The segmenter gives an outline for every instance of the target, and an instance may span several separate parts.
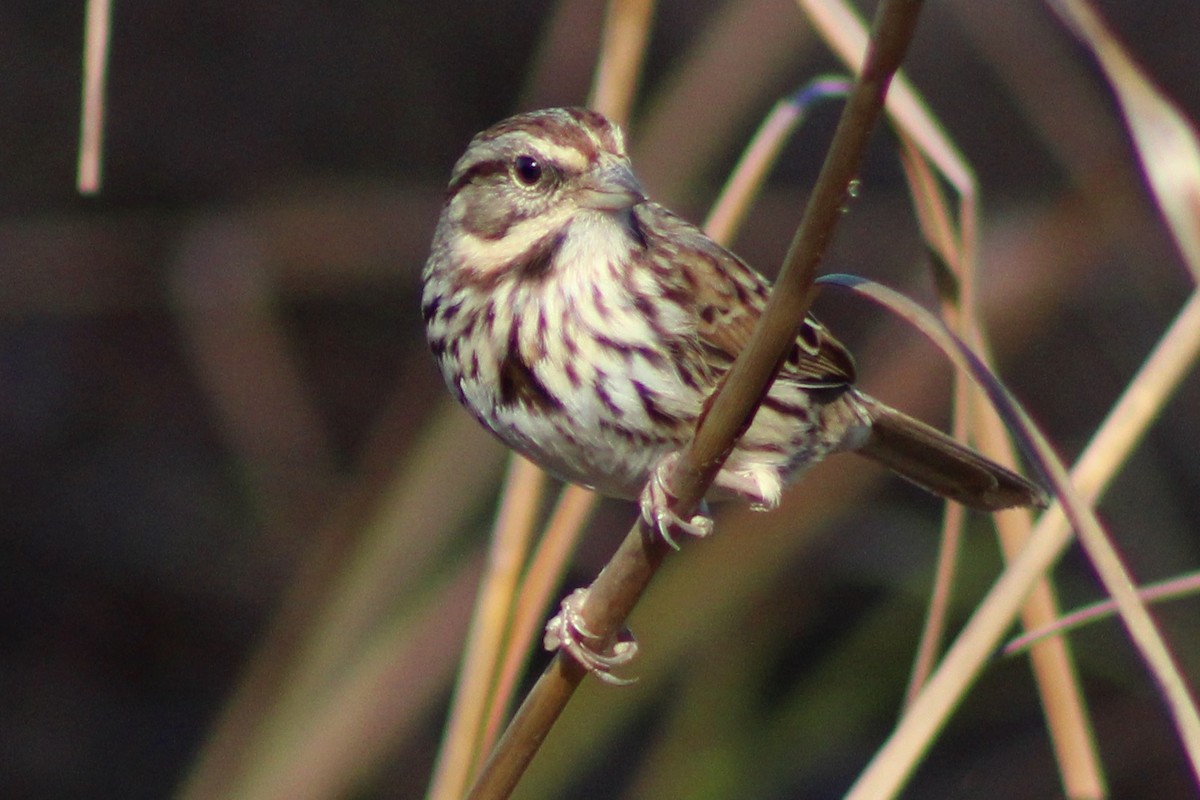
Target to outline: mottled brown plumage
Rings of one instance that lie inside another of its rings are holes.
[[[646,198],[630,167],[620,131],[599,114],[583,109],[553,109],[514,116],[477,135],[454,169],[424,277],[423,312],[430,344],[448,385],[459,401],[503,441],[559,476],[611,495],[636,498],[665,457],[678,451],[690,437],[703,404],[746,343],[765,305],[769,286],[763,277],[691,224]],[[774,508],[785,483],[826,455],[840,450],[857,450],[937,493],[984,510],[1041,503],[1039,488],[927,426],[853,389],[854,362],[847,350],[818,322],[810,316],[752,424],[740,439],[714,483],[715,493],[743,496],[758,508]]]

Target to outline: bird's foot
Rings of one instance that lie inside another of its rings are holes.
[[[676,550],[680,549],[675,538],[680,533],[696,537],[706,537],[713,532],[713,520],[707,514],[707,506],[702,502],[700,512],[687,521],[677,515],[670,507],[674,497],[667,488],[666,479],[679,457],[679,453],[672,453],[661,459],[655,467],[639,501],[641,516],[648,527],[659,534],[667,544]]]
[[[629,685],[637,680],[620,678],[612,674],[613,669],[626,665],[636,657],[638,646],[632,634],[625,628],[607,654],[597,652],[586,640],[598,641],[599,637],[588,630],[580,613],[588,593],[586,588],[578,588],[562,601],[559,612],[546,623],[543,643],[547,650],[564,650],[600,680],[615,685]]]

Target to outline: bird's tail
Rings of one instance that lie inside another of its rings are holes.
[[[870,433],[855,451],[887,467],[906,479],[938,495],[985,512],[1021,506],[1046,507],[1048,497],[1042,488],[963,445],[940,431],[865,395],[858,393],[872,421]]]

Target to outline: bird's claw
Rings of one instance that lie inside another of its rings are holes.
[[[559,612],[546,623],[543,643],[547,650],[564,650],[600,680],[615,685],[629,685],[637,680],[620,678],[612,674],[613,669],[626,665],[637,655],[638,643],[626,628],[613,644],[609,653],[600,653],[593,649],[585,640],[595,641],[600,638],[587,629],[581,613],[588,591],[584,588],[578,588],[562,601]]]
[[[713,530],[713,520],[705,513],[707,509],[705,504],[701,504],[701,512],[686,520],[677,515],[670,506],[674,498],[667,487],[666,478],[679,457],[677,452],[666,456],[656,465],[640,497],[639,503],[641,516],[648,527],[659,534],[667,544],[676,550],[680,549],[675,537],[680,533],[700,538],[708,536]]]

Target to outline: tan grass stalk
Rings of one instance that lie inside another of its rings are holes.
[[[83,81],[80,126],[80,140],[77,167],[77,190],[86,196],[100,191],[103,166],[103,140],[106,103],[105,99],[111,32],[111,0],[88,0],[86,9],[83,68]]]
[[[1117,613],[1116,603],[1110,599],[1090,604],[1063,615],[1052,625],[1045,629],[1031,631],[1011,640],[1003,649],[1004,655],[1017,655],[1046,637],[1061,635],[1096,623]],[[1200,595],[1200,573],[1193,573],[1175,578],[1143,585],[1138,590],[1138,596],[1146,604]]]
[[[659,201],[672,208],[682,208],[699,194],[698,188],[707,168],[723,153],[739,144],[744,135],[741,126],[759,117],[762,109],[777,100],[779,80],[794,84],[798,64],[811,49],[813,40],[799,18],[787,5],[776,0],[741,0],[720,4],[706,21],[703,29],[642,104],[644,112],[639,115],[632,155],[642,182]],[[679,146],[682,131],[687,147]]]
[[[964,219],[963,233],[956,235],[949,207],[919,149],[905,134],[901,134],[903,159],[922,230],[939,258],[934,261],[942,291],[944,312],[976,352],[985,352],[985,341],[980,327],[974,265],[973,203],[959,211]],[[1075,798],[1096,798],[1106,793],[1102,766],[1070,651],[1064,640],[1049,640],[1031,654],[1031,665],[1066,795]],[[927,621],[921,635],[907,697],[910,704],[931,670],[940,651],[963,519],[962,511],[950,505],[944,522],[942,540]],[[1016,462],[1008,433],[984,399],[968,385],[965,373],[955,372],[955,434],[962,437],[969,429],[984,452],[1011,466]],[[1032,516],[1028,511],[1016,510],[992,516],[1006,559],[1012,560],[1031,534]],[[1058,616],[1058,602],[1052,584],[1043,578],[1035,587],[1021,613],[1026,629],[1039,629]],[[971,178],[963,187],[964,197],[975,195],[975,181],[964,164],[957,170]],[[951,151],[944,153],[942,161],[953,161],[957,156]]]
[[[978,223],[978,187],[972,170],[913,88],[901,74],[888,100],[888,111],[901,132],[903,160],[922,232],[937,256],[934,270],[946,269],[937,275],[948,317],[974,351],[987,355],[986,341],[979,323],[976,274]],[[1095,797],[1104,793],[1104,778],[1084,700],[1067,646],[1053,641],[1032,655],[1031,663],[1066,793],[1073,797]],[[962,520],[961,512],[949,510],[943,524],[942,541],[928,615],[916,653],[908,697],[910,702],[936,660],[941,642]],[[971,430],[983,452],[1006,464],[1014,464],[1012,447],[1003,428],[967,384],[965,374],[955,373],[955,435]],[[853,67],[861,58],[864,29],[855,12],[841,0],[798,0],[839,56]],[[1010,558],[1030,536],[1031,516],[1026,512],[1012,512],[994,516],[1006,558]],[[1021,618],[1028,628],[1042,627],[1057,616],[1058,607],[1052,585],[1044,580],[1033,592]],[[945,199],[925,162],[928,158],[958,194],[957,227]],[[967,397],[978,398],[976,403],[963,404]]]
[[[801,121],[810,103],[821,96],[844,95],[849,87],[848,80],[839,78],[816,79],[796,94],[778,101],[766,117],[742,155],[719,195],[704,223],[703,228],[707,235],[714,240],[728,246],[778,158],[786,142]]]
[[[1088,509],[1158,413],[1164,398],[1170,395],[1200,354],[1200,293],[1195,294],[1114,409],[1076,465],[1068,483],[1061,474],[1051,474],[1057,493],[1069,503],[1066,514],[1058,502],[1041,517],[1030,541],[993,586],[906,714],[847,795],[852,800],[894,797],[1008,629],[1030,589],[1053,564],[1072,539],[1067,514],[1097,552],[1108,548]],[[1116,559],[1103,556],[1095,562],[1111,591],[1131,613],[1130,631],[1158,677],[1179,724],[1185,746],[1194,757],[1195,709],[1169,656],[1140,604],[1127,602],[1132,589],[1126,577],[1112,575]],[[1056,472],[1054,454],[1035,436],[1042,460]]]
[[[553,593],[558,586],[597,501],[596,494],[582,487],[571,485],[564,489],[518,588],[516,603],[512,617],[511,635],[505,646],[498,672],[498,681],[486,714],[477,763],[472,766],[476,771],[483,757],[494,747],[505,714],[512,704],[517,683],[533,649],[540,645],[538,634],[550,608]]]
[[[348,665],[353,663],[369,635],[400,602],[397,597],[416,592],[449,535],[473,509],[470,503],[452,502],[451,492],[472,498],[483,492],[500,457],[500,449],[481,450],[478,457],[465,461],[446,457],[465,442],[484,439],[475,421],[448,404],[429,421],[425,434],[412,447],[402,469],[379,492],[364,521],[349,522],[335,514],[329,528],[353,524],[355,539],[348,554],[334,553],[339,569],[330,575],[328,547],[320,546],[309,553],[272,626],[176,795],[187,800],[231,795],[246,769],[279,733],[311,724],[316,707]],[[319,534],[320,541],[347,535],[337,529]]]
[[[468,559],[413,599],[406,613],[392,618],[355,649],[354,659],[330,690],[309,699],[305,717],[288,726],[275,727],[257,743],[256,752],[237,788],[214,796],[239,800],[317,800],[353,796],[356,782],[373,771],[393,749],[396,741],[417,732],[423,717],[434,709],[453,671],[457,652],[456,644],[467,622],[472,587],[479,583],[483,558]]]
[[[632,103],[638,86],[656,4],[655,0],[609,0],[594,83],[590,95],[589,105],[624,127],[629,122]]]
[[[1050,3],[1093,52],[1116,94],[1143,165],[1150,187],[1173,237],[1195,281],[1200,284],[1200,148],[1194,128],[1183,114],[1155,88],[1106,28],[1101,20],[1084,0],[1054,0]]]
[[[546,482],[546,476],[535,464],[515,455],[509,462],[509,470],[496,523],[491,536],[488,556],[479,589],[444,736],[427,796],[431,800],[456,800],[463,795],[479,756],[481,733],[504,638],[508,630],[520,575],[528,554],[537,512]]]

